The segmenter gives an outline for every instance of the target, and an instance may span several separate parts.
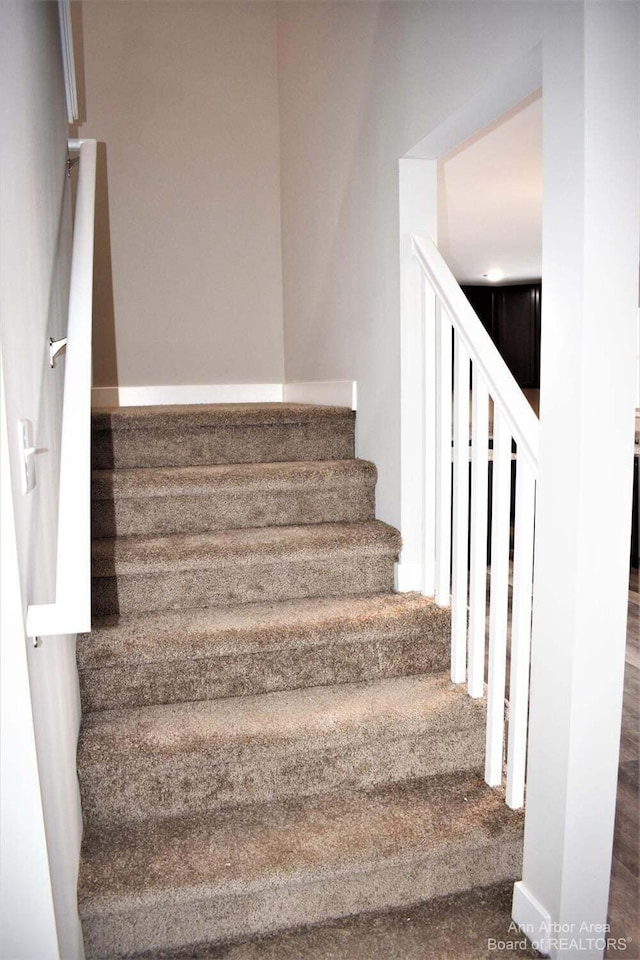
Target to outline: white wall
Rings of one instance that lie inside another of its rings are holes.
[[[357,379],[359,392],[358,453],[375,461],[379,469],[378,516],[392,523],[399,524],[400,408],[398,198],[398,159],[478,90],[491,75],[526,54],[541,38],[541,4],[522,2],[474,3],[304,3],[282,3],[279,8],[282,216],[286,376],[288,380]]]
[[[0,627],[2,639],[0,646],[0,955],[7,960],[55,960],[59,955],[37,759],[29,683],[23,615],[14,528],[13,504],[10,489],[8,448],[2,375],[0,369],[0,445],[1,519],[3,534],[1,540],[1,565],[2,575],[0,613]]]
[[[278,106],[275,5],[271,3],[109,2],[85,3],[74,21],[80,80],[84,69],[84,94],[79,135],[103,141],[107,151],[99,153],[94,324],[94,382],[95,386],[283,382],[282,289],[280,231]]]
[[[64,358],[51,371],[47,361],[49,336],[59,337],[66,332],[70,226],[66,154],[67,129],[56,3],[7,1],[0,4],[0,130],[0,313],[8,446],[13,489],[3,485],[2,498],[13,495],[17,557],[23,616],[28,603],[54,599],[61,396],[64,374]],[[83,954],[75,899],[75,885],[81,829],[75,758],[79,713],[74,637],[45,638],[40,650],[28,645],[13,650],[10,661],[16,687],[22,693],[15,703],[24,713],[28,691],[17,668],[27,656],[40,780],[39,786],[13,775],[2,789],[11,790],[17,803],[37,789],[41,790],[59,945],[63,956],[71,958]],[[30,419],[36,448],[36,487],[25,496],[20,492],[17,441],[17,419]],[[38,924],[35,902],[23,904],[32,922],[23,929],[25,951]],[[21,736],[23,724],[17,715],[3,731],[3,738]],[[24,893],[25,860],[11,884]],[[2,586],[15,602],[15,585],[6,580],[3,566]],[[25,644],[24,633],[13,630],[6,642]],[[29,956],[41,956],[35,948]]]

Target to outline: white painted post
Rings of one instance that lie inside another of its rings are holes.
[[[469,416],[470,362],[469,355],[460,337],[455,337],[454,368],[455,373],[454,394],[453,502],[452,635],[451,680],[455,683],[464,683],[466,679],[467,639],[468,546],[469,526]]]
[[[472,427],[472,474],[470,586],[468,694],[476,699],[484,695],[486,618],[487,541],[488,525],[488,435],[489,399],[487,387],[478,367],[474,365],[473,374]]]
[[[533,470],[525,455],[518,454],[516,478],[515,532],[513,571],[512,625],[511,630],[509,700],[506,801],[511,808],[518,809],[523,806],[524,799],[529,688],[534,530],[535,508],[535,479]]]
[[[452,454],[452,338],[450,319],[437,300],[436,310],[437,382],[437,443],[436,447],[437,467],[436,490],[436,581],[435,598],[438,605],[445,607],[450,606],[451,562],[451,516],[452,478],[451,474]]]
[[[508,616],[510,491],[511,465],[511,436],[500,409],[494,405],[491,561],[490,599],[489,654],[485,772],[486,782],[491,786],[501,785],[503,760],[507,634]]]
[[[436,406],[437,402],[436,381],[436,296],[429,282],[423,276],[424,356],[424,417],[423,421],[424,437],[423,443],[424,459],[423,486],[423,546],[422,567],[423,573],[422,592],[425,596],[433,597],[435,593],[436,481]]]
[[[544,48],[544,166],[543,285],[540,450],[537,503],[530,716],[523,877],[514,890],[513,917],[556,960],[600,960],[603,954],[601,932],[606,924],[615,811],[625,650],[633,455],[636,323],[638,300],[640,105],[638,82],[639,7],[637,3],[548,4]],[[543,923],[549,920],[576,935],[579,944],[551,944]]]
[[[423,275],[413,255],[411,237],[413,233],[426,231],[437,241],[437,162],[432,160],[401,159],[399,163],[401,334],[401,512],[402,554],[396,568],[396,588],[401,591],[415,591],[423,589],[423,560],[424,538],[423,502],[424,492],[424,403],[420,402],[424,396]]]

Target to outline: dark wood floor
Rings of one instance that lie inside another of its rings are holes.
[[[640,836],[639,828],[640,814],[639,772],[640,752],[640,600],[639,571],[632,568],[630,576],[623,711],[620,751],[616,817],[609,908],[609,920],[612,937],[633,938],[623,956],[640,960],[640,911],[639,858]],[[620,956],[619,951],[609,951],[608,957]]]

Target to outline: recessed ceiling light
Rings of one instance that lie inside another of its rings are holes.
[[[483,275],[485,278],[491,282],[498,282],[502,280],[505,276],[503,271],[499,269],[492,269]]]

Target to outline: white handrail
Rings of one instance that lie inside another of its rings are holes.
[[[69,150],[79,150],[80,158],[73,237],[62,417],[55,602],[29,605],[27,612],[27,633],[31,637],[78,633],[90,630],[91,620],[90,448],[91,436],[91,359],[94,223],[97,144],[95,140],[69,140]]]
[[[414,254],[428,278],[474,364],[480,369],[494,399],[500,407],[520,451],[526,453],[534,469],[537,469],[539,424],[538,419],[508,367],[496,348],[433,241],[426,235],[413,234],[412,241]]]

